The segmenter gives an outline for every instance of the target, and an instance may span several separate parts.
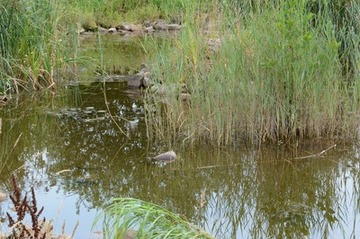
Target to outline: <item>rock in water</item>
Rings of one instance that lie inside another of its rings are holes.
[[[171,162],[175,161],[176,157],[176,153],[172,150],[158,155],[154,157],[153,156],[153,160],[160,162]]]

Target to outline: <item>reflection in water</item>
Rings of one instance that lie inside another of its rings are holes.
[[[70,234],[78,218],[81,222],[75,238],[89,238],[91,226],[96,212],[106,202],[114,197],[132,197],[155,203],[180,214],[219,238],[350,238],[360,233],[359,210],[359,148],[340,147],[330,151],[323,157],[295,160],[291,153],[281,148],[246,149],[236,150],[228,149],[216,150],[204,145],[190,149],[180,145],[173,150],[179,155],[176,161],[167,165],[150,164],[147,159],[157,154],[171,149],[171,141],[161,144],[148,140],[145,129],[144,112],[140,94],[125,94],[126,86],[120,83],[95,84],[70,86],[65,93],[59,92],[55,97],[50,94],[28,100],[19,99],[0,111],[0,118],[2,122],[0,138],[1,176],[2,188],[9,190],[10,173],[15,173],[22,188],[27,191],[32,184],[36,189],[39,205],[45,205],[45,216],[54,218],[59,233],[64,219]],[[324,145],[297,152],[300,156],[319,152],[330,146]],[[10,206],[2,204],[1,211],[2,217]],[[121,130],[115,125],[114,121],[120,126]]]

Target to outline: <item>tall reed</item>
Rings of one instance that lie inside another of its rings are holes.
[[[55,84],[54,75],[55,68],[63,63],[63,57],[60,45],[64,45],[60,36],[59,28],[59,10],[56,1],[35,0],[29,1],[9,0],[5,0],[0,2],[0,45],[1,49],[0,56],[0,75],[1,79],[0,86],[0,91],[3,92],[11,88],[17,89],[18,86],[37,89],[47,86],[51,86]]]
[[[288,141],[293,139],[327,137],[351,138],[357,126],[356,117],[358,102],[359,76],[354,74],[351,86],[343,73],[342,56],[338,54],[342,45],[336,32],[337,27],[334,23],[330,13],[317,16],[309,10],[309,1],[271,1],[261,9],[246,15],[246,19],[234,12],[232,5],[222,5],[221,9],[215,8],[212,16],[216,26],[206,34],[202,28],[201,18],[195,15],[189,17],[181,36],[172,43],[163,44],[153,55],[155,87],[149,91],[147,105],[155,104],[156,113],[148,113],[149,137],[180,138],[193,142],[202,141],[215,143],[219,145],[246,142],[256,143]],[[184,104],[179,98],[184,88],[184,84],[191,95],[189,104]],[[221,46],[215,52],[209,49],[208,38],[216,38],[215,42],[221,42]],[[359,48],[352,47],[352,56],[358,56]],[[360,36],[352,36],[354,41],[358,41]],[[315,16],[319,24],[314,24]],[[153,92],[156,87],[158,94]]]

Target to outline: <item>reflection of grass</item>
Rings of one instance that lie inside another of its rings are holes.
[[[135,37],[129,40],[119,40],[119,35],[104,35],[102,36],[98,36],[98,38],[85,39],[82,43],[83,47],[81,54],[84,57],[94,59],[94,65],[98,66],[98,71],[101,72],[105,71],[106,73],[113,74],[132,74],[136,73],[139,69],[140,65],[144,62],[144,58],[145,53],[143,52],[142,45],[143,40],[139,37]]]
[[[136,238],[177,238],[181,239],[188,238],[214,238],[185,220],[178,215],[171,212],[154,204],[140,200],[131,198],[118,198],[113,200],[113,203],[105,209],[103,217],[104,238],[125,238],[126,234],[136,229]],[[102,217],[98,217],[95,223],[96,224]]]
[[[4,172],[8,170],[11,165],[11,162],[13,161],[10,160],[11,156],[19,142],[22,136],[22,133],[20,133],[18,137],[13,144],[8,143],[9,139],[10,138],[2,136],[1,138],[6,140],[1,140],[0,149],[1,147],[0,154],[0,174],[4,174]],[[1,137],[1,132],[0,135]],[[0,119],[1,121],[1,117]]]

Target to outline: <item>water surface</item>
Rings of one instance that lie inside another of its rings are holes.
[[[10,179],[13,173],[25,193],[32,185],[35,189],[38,205],[45,207],[43,216],[54,221],[56,233],[61,233],[62,222],[66,222],[66,232],[71,233],[78,220],[79,225],[74,238],[101,238],[101,234],[93,233],[100,227],[90,230],[97,211],[101,210],[104,203],[115,197],[133,197],[152,202],[182,215],[218,238],[356,238],[360,233],[359,208],[359,149],[356,144],[322,141],[315,143],[309,142],[307,146],[291,147],[277,146],[257,148],[240,147],[215,149],[211,146],[202,145],[191,148],[185,145],[148,139],[147,134],[141,92],[128,90],[125,83],[90,83],[69,85],[53,94],[49,92],[31,96],[27,95],[12,99],[10,104],[0,110],[1,128],[0,139],[1,187],[9,192],[11,188]],[[180,157],[176,162],[166,165],[156,165],[148,163],[148,158],[173,148]],[[1,217],[12,207],[9,200],[1,204]],[[330,147],[336,143],[336,147],[321,155],[302,159],[295,158],[316,154]],[[137,54],[136,66],[145,58],[142,54]],[[6,230],[5,222],[1,227]],[[121,44],[121,40],[113,44]]]

